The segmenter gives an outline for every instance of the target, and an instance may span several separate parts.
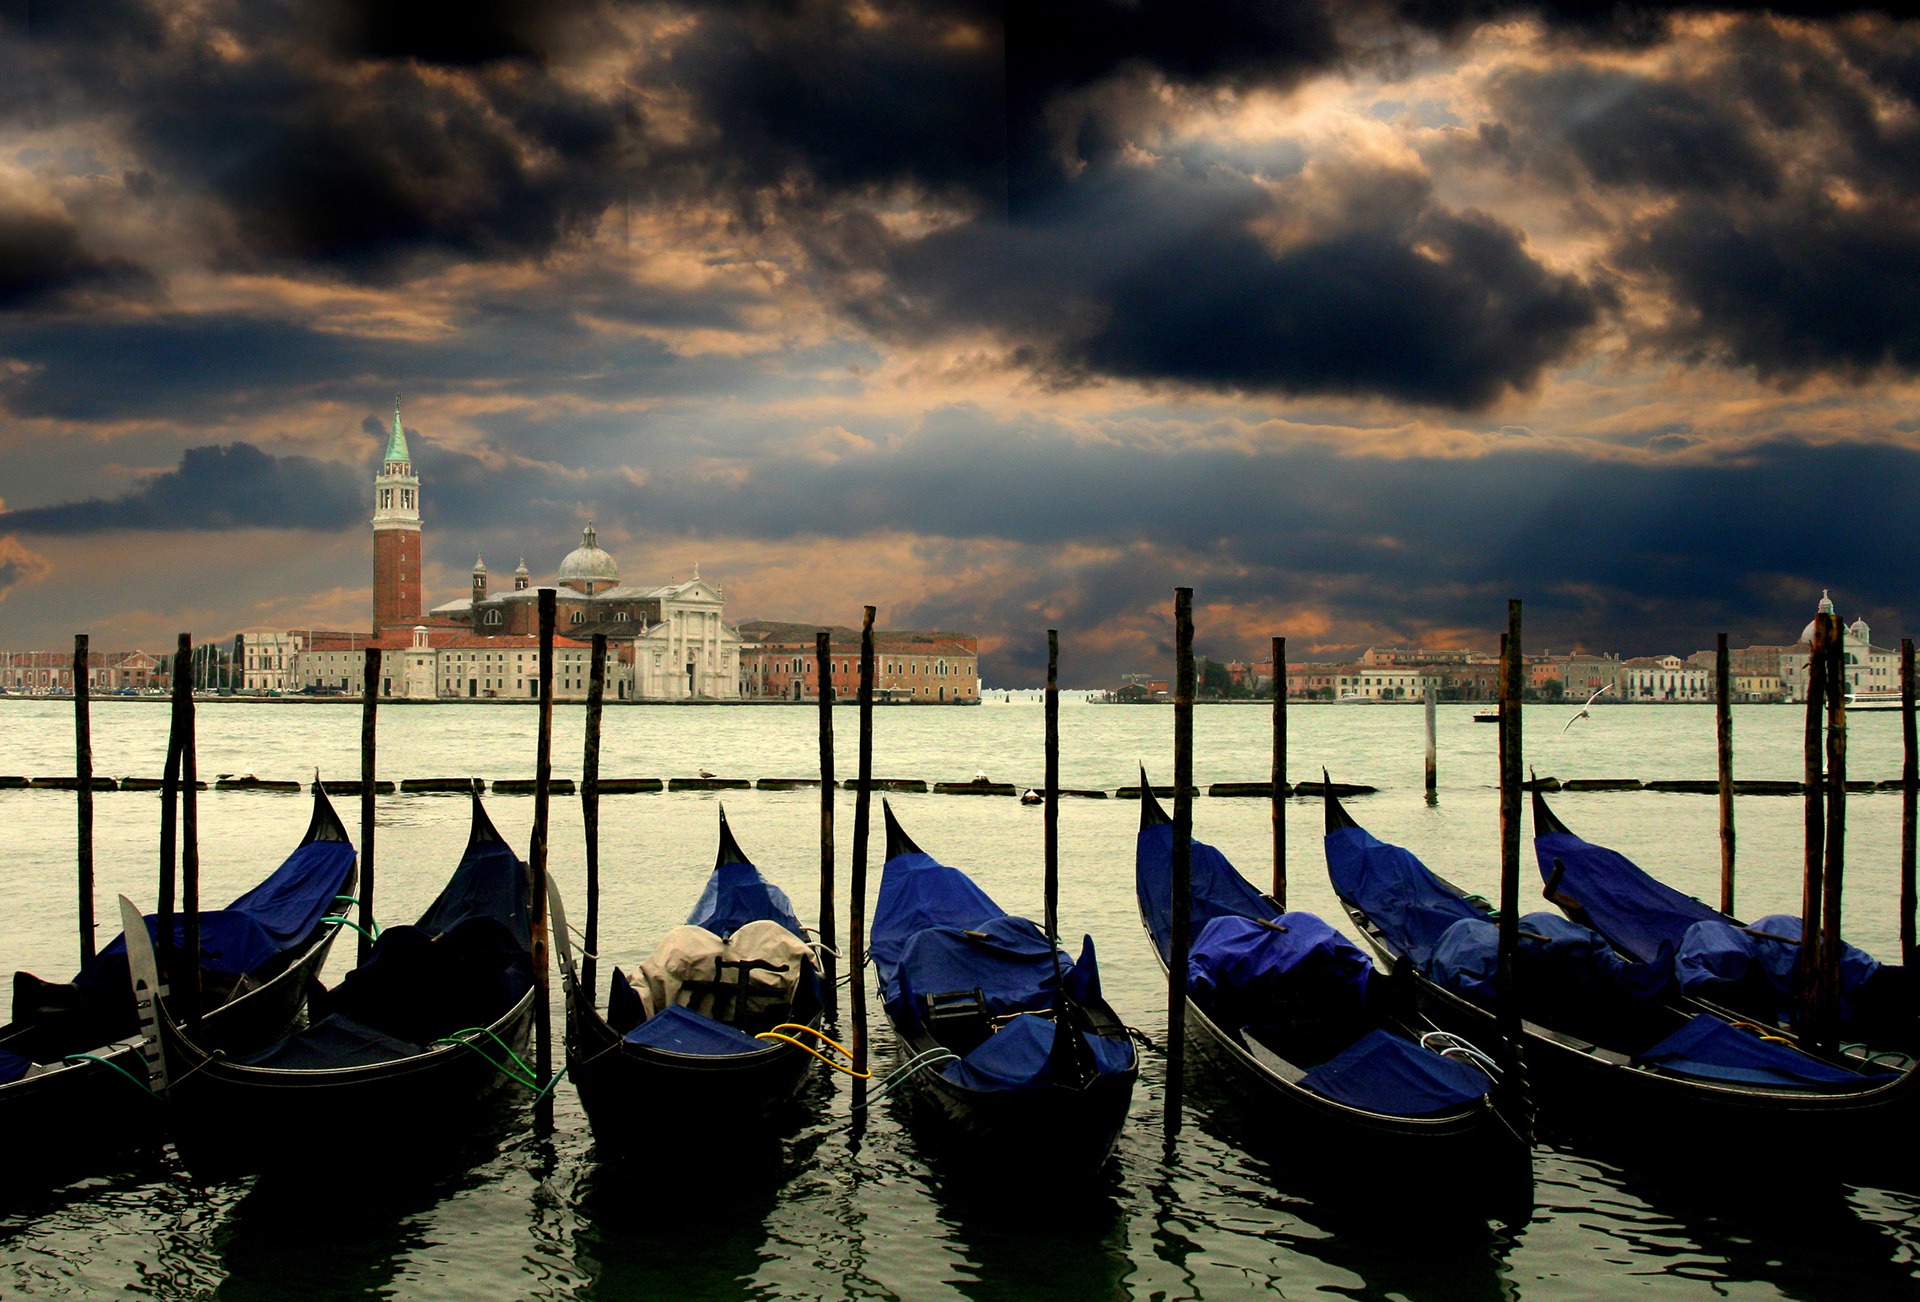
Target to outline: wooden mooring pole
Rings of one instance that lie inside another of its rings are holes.
[[[1287,796],[1287,701],[1286,641],[1283,636],[1271,639],[1271,654],[1275,697],[1273,709],[1270,778],[1270,813],[1272,848],[1272,898],[1278,911],[1285,912],[1287,908],[1286,800]]]
[[[1826,810],[1821,933],[1819,948],[1820,971],[1819,1020],[1815,1045],[1830,1052],[1837,1046],[1840,1011],[1840,967],[1843,950],[1843,898],[1845,859],[1846,778],[1846,697],[1847,689],[1843,643],[1837,625],[1827,655]]]
[[[583,938],[582,989],[587,1007],[594,1007],[597,971],[598,925],[600,887],[599,872],[599,773],[607,657],[607,641],[604,632],[592,635],[590,672],[580,792],[585,850],[586,906]]]
[[[197,1026],[202,1013],[201,980],[200,880],[197,826],[197,746],[194,698],[190,689],[182,698],[182,731],[180,743],[181,852],[181,900],[184,928],[185,969],[173,978],[171,994],[184,1006],[188,1026]]]
[[[835,809],[836,789],[833,710],[835,700],[830,629],[819,629],[815,639],[820,777],[820,820],[819,843],[820,900],[818,917],[824,992],[824,1011],[827,1019],[838,1019],[838,967],[835,904]]]
[[[1191,944],[1192,731],[1195,682],[1193,651],[1192,588],[1180,587],[1175,589],[1176,663],[1174,706],[1174,816],[1171,855],[1171,928],[1168,985],[1166,1132],[1170,1144],[1180,1127],[1184,1080],[1185,1017],[1188,998],[1188,966]]]
[[[1043,816],[1044,909],[1045,929],[1049,943],[1057,947],[1059,935],[1058,914],[1059,713],[1058,676],[1058,630],[1048,629],[1048,659],[1044,703],[1044,805]]]
[[[1837,628],[1833,615],[1823,612],[1816,615],[1806,674],[1806,707],[1803,744],[1804,807],[1803,812],[1804,850],[1802,932],[1797,979],[1800,1009],[1799,1025],[1803,1034],[1817,1037],[1820,1012],[1818,1008],[1821,965],[1819,953],[1823,921],[1826,792],[1823,769],[1822,727],[1827,683],[1826,662]]]
[[[190,636],[183,632],[179,636],[171,667],[171,701],[168,749],[162,779],[162,820],[160,832],[160,874],[157,903],[159,976],[163,986],[170,985],[175,975],[174,925],[176,913],[178,825],[178,797],[183,729],[183,699],[191,696]]]
[[[1509,627],[1503,636],[1500,666],[1499,765],[1500,799],[1500,885],[1497,951],[1498,1019],[1504,1080],[1517,1083],[1520,1072],[1521,1009],[1515,969],[1521,907],[1519,899],[1521,819],[1524,766],[1522,732],[1523,668],[1521,601],[1515,599],[1508,602]]]
[[[358,960],[363,965],[370,958],[375,930],[375,875],[377,716],[381,655],[380,648],[369,646],[364,649],[361,736],[360,823],[359,873]]]
[[[854,1070],[859,1073],[868,1071],[868,1048],[865,979],[865,923],[866,885],[872,782],[873,703],[875,675],[874,626],[876,607],[864,606],[861,641],[858,698],[859,724],[856,804],[850,872],[849,999],[853,1030]]]
[[[96,954],[95,919],[95,873],[93,847],[93,762],[90,727],[89,636],[79,633],[74,639],[73,682],[76,739],[75,758],[77,813],[78,923],[82,966],[90,965]]]
[[[530,933],[535,985],[536,1080],[544,1087],[552,1074],[551,1011],[549,998],[548,863],[554,686],[554,648],[557,590],[543,587],[538,592],[539,638],[539,704],[532,840],[530,858]],[[551,1092],[542,1092],[535,1104],[535,1132],[546,1135],[553,1128],[553,1100]]]
[[[1716,641],[1715,684],[1720,846],[1721,860],[1720,912],[1731,916],[1735,913],[1735,835],[1733,769],[1733,726],[1732,721],[1730,660],[1727,635],[1719,632]]]
[[[1901,646],[1903,769],[1902,776],[1903,804],[1901,840],[1899,922],[1902,962],[1910,971],[1920,958],[1920,938],[1916,934],[1916,851],[1916,829],[1920,824],[1920,734],[1916,727],[1915,645],[1913,638],[1903,638]]]
[[[1437,803],[1437,686],[1430,681],[1424,688],[1423,695],[1425,731],[1424,788],[1426,798],[1429,805]]]

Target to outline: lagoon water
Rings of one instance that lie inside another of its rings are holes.
[[[843,1077],[821,1082],[819,1119],[793,1137],[777,1172],[747,1171],[684,1199],[672,1174],[599,1165],[576,1097],[561,1083],[555,1136],[537,1141],[513,1115],[496,1149],[471,1169],[426,1182],[405,1179],[409,1155],[361,1148],[349,1117],[306,1139],[320,1162],[365,1173],[368,1196],[311,1198],[287,1188],[197,1184],[166,1154],[0,1208],[0,1293],[10,1296],[565,1298],[1219,1298],[1266,1290],[1291,1298],[1876,1298],[1920,1295],[1920,1179],[1786,1191],[1729,1189],[1676,1161],[1651,1171],[1571,1146],[1535,1148],[1535,1211],[1525,1224],[1439,1238],[1412,1235],[1353,1195],[1327,1202],[1310,1174],[1235,1148],[1231,1129],[1199,1099],[1169,1154],[1161,1132],[1162,1061],[1146,1053],[1132,1117],[1106,1183],[1039,1218],[944,1177],[884,1102],[855,1130]],[[1421,795],[1422,715],[1417,708],[1319,706],[1292,711],[1291,773],[1379,786],[1350,807],[1362,822],[1474,891],[1497,889],[1496,733],[1463,707],[1441,708],[1439,801]],[[676,792],[602,799],[602,967],[636,961],[690,909],[713,858],[717,796]],[[1062,806],[1062,933],[1098,937],[1106,995],[1131,1024],[1162,1042],[1166,1001],[1132,904],[1133,801],[1068,799]],[[814,776],[817,752],[813,709],[622,707],[607,713],[603,776]],[[64,978],[75,964],[72,794],[0,790],[0,968]],[[1526,759],[1544,776],[1710,779],[1714,770],[1712,711],[1704,707],[1611,707],[1562,731],[1573,705],[1527,710]],[[1019,702],[970,708],[877,711],[876,776],[1039,782],[1041,709]],[[200,774],[356,777],[360,711],[347,703],[216,703],[198,710]],[[1009,799],[898,795],[893,808],[927,851],[971,872],[1010,911],[1040,912],[1041,815]],[[531,777],[535,710],[498,704],[384,709],[380,777]],[[1706,899],[1718,892],[1717,804],[1711,796],[1644,793],[1560,795],[1562,819]],[[391,796],[379,807],[377,916],[410,921],[435,894],[465,843],[464,797]],[[205,898],[223,903],[273,868],[305,828],[307,797],[207,791],[200,801]],[[1146,763],[1155,782],[1171,781],[1171,710],[1072,704],[1063,710],[1063,786],[1115,789]],[[817,793],[726,792],[738,840],[811,922],[817,909]],[[1888,791],[1849,798],[1848,937],[1881,956],[1893,954],[1900,796]],[[1740,912],[1797,911],[1801,802],[1755,796],[1739,801]],[[120,892],[151,906],[159,801],[154,794],[104,793],[95,798],[100,916]],[[67,702],[0,702],[0,773],[71,773],[73,727]],[[159,775],[168,713],[161,702],[108,700],[94,707],[96,773]],[[1221,706],[1196,714],[1198,782],[1265,778],[1268,711]],[[1735,709],[1738,777],[1797,779],[1803,715],[1784,706]],[[1194,830],[1263,884],[1271,862],[1265,800],[1198,799]],[[1320,806],[1297,800],[1288,807],[1292,903],[1338,919],[1320,851]],[[1849,777],[1899,775],[1898,716],[1852,718]],[[577,799],[555,798],[551,868],[578,915],[584,860]],[[557,710],[555,774],[577,777],[584,711]],[[501,832],[524,847],[533,799],[489,796]],[[840,776],[853,774],[855,712],[836,711]],[[837,812],[843,907],[854,798],[843,792]],[[1445,1199],[1447,1172],[1380,1172]],[[1009,1153],[1001,1164],[1029,1191],[1046,1180]],[[891,1052],[877,1006],[871,1023],[880,1064]],[[354,947],[341,943],[328,978],[337,980]],[[870,892],[881,866],[877,810]]]

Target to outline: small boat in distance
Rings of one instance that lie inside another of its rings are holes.
[[[1500,710],[1496,707],[1476,711],[1472,717],[1474,722],[1496,724],[1500,721]]]
[[[1896,690],[1872,690],[1847,694],[1846,704],[1848,711],[1871,712],[1897,712],[1903,708],[1902,694]]]

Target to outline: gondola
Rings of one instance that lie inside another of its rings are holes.
[[[631,979],[617,967],[612,973],[606,1014],[595,1008],[576,971],[559,889],[550,882],[549,895],[567,1010],[566,1050],[569,1075],[588,1115],[598,1148],[611,1155],[650,1154],[677,1143],[711,1152],[718,1147],[753,1145],[773,1132],[783,1106],[795,1096],[821,1048],[832,1049],[820,1032],[823,998],[815,959],[786,894],[768,881],[740,848],[721,809],[716,863],[686,924],[669,932]]]
[[[1029,919],[1009,915],[965,874],[934,859],[915,844],[883,801],[887,854],[874,912],[870,950],[906,1071],[897,1087],[932,1149],[980,1167],[1009,1162],[1059,1178],[1091,1176],[1105,1164],[1123,1126],[1138,1073],[1138,1055],[1125,1026],[1102,996],[1093,939],[1085,936],[1078,959],[1069,958]]]
[[[1218,849],[1194,838],[1190,858],[1192,936],[1186,1029],[1221,1084],[1294,1153],[1340,1153],[1345,1164],[1374,1178],[1383,1169],[1445,1171],[1461,1180],[1504,1181],[1525,1159],[1526,1145],[1494,1104],[1493,1068],[1489,1055],[1410,1016],[1366,953],[1316,915],[1282,910],[1245,880]],[[1171,948],[1173,822],[1154,797],[1143,772],[1135,884],[1143,925],[1162,971],[1169,965]]]
[[[56,985],[20,971],[14,977],[14,1020],[0,1030],[0,1124],[9,1136],[9,1165],[16,1169],[57,1163],[81,1150],[119,1148],[161,1136],[160,1115],[146,1091],[135,1002],[130,992],[127,936],[112,941],[70,982]],[[270,876],[224,908],[200,913],[202,1019],[195,1034],[226,1053],[256,1050],[279,1039],[293,1026],[341,925],[333,915],[355,888],[358,858],[341,821],[316,780],[310,823],[297,847]],[[174,944],[184,950],[186,917],[175,915]],[[149,916],[135,933],[158,936],[158,918]]]
[[[1668,972],[1618,956],[1595,932],[1552,913],[1523,915],[1515,964],[1522,1016],[1522,1054],[1530,1087],[1543,1112],[1564,1126],[1724,1156],[1763,1150],[1801,1160],[1809,1153],[1841,1154],[1879,1132],[1905,1129],[1920,1101],[1905,1075],[1855,1062],[1815,1057],[1775,1038],[1674,1000]],[[1328,793],[1325,849],[1332,886],[1358,929],[1396,976],[1412,984],[1420,1008],[1442,1028],[1472,1039],[1494,1037],[1497,928],[1493,906],[1434,873],[1409,851],[1372,838]]]
[[[136,940],[129,950],[147,1065],[154,1091],[166,1101],[177,1144],[189,1165],[222,1174],[252,1170],[315,1169],[315,1135],[347,1135],[351,1153],[366,1158],[398,1145],[414,1153],[467,1138],[485,1100],[511,1076],[525,1081],[523,1058],[534,1010],[528,870],[488,819],[475,790],[467,848],[442,892],[413,926],[391,926],[380,934],[368,957],[332,991],[315,994],[305,1027],[254,1053],[224,1053],[178,1022],[157,985],[151,946]]]
[[[1764,1023],[1790,1037],[1802,920],[1796,915],[1770,915],[1748,925],[1662,883],[1617,851],[1587,842],[1567,829],[1536,789],[1532,796],[1536,857],[1546,896],[1572,919],[1602,935],[1616,950],[1638,961],[1671,968],[1681,994],[1709,1009]],[[1902,965],[1881,963],[1853,945],[1845,945],[1841,961],[1841,1038],[1858,1042],[1860,1056],[1909,1068],[1920,1049],[1920,1017],[1910,973]]]

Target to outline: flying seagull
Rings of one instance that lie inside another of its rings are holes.
[[[1572,723],[1580,719],[1589,717],[1589,706],[1601,695],[1612,688],[1613,684],[1609,683],[1603,686],[1592,694],[1578,712],[1568,720],[1563,729],[1563,734],[1571,728]]]

